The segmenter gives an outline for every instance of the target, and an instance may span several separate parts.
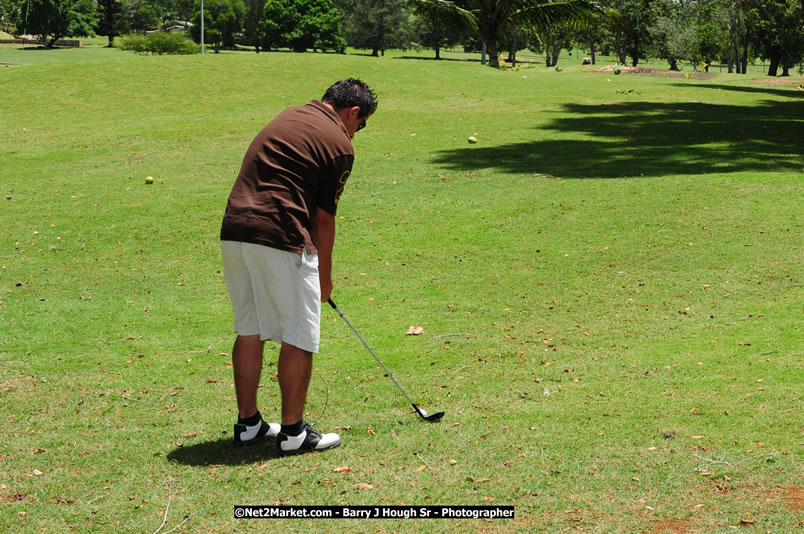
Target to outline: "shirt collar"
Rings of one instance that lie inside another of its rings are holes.
[[[340,127],[347,136],[348,138],[349,134],[348,131],[341,119],[335,112],[325,105],[320,101],[315,99],[310,101],[307,105],[318,109],[323,112]]]

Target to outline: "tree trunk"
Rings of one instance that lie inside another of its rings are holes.
[[[671,58],[669,59],[670,69],[672,71],[679,71],[676,58]]]
[[[773,77],[777,76],[778,69],[780,62],[780,55],[773,52],[770,58],[770,62],[768,72],[768,76],[773,76]]]
[[[733,12],[729,12],[729,45],[730,43],[728,54],[729,73],[733,73],[735,64],[736,64],[737,73],[740,74],[739,49],[739,32],[737,15]]]
[[[559,47],[558,49],[553,51],[553,62],[551,66],[557,66],[560,55],[561,50]]]
[[[747,75],[748,51],[749,35],[749,31],[746,29],[745,38],[743,42],[742,66],[742,73]]]
[[[441,59],[440,54],[440,46],[436,46],[435,49],[435,58],[436,60],[440,60]]]
[[[789,71],[790,66],[791,66],[790,62],[786,59],[782,61],[782,65],[783,71],[781,75],[783,77],[788,77],[790,76]]]
[[[493,68],[500,69],[499,58],[499,54],[496,39],[486,41],[489,62],[489,66]]]
[[[594,41],[591,41],[589,45],[590,48],[591,64],[594,65],[596,64],[596,54],[595,45]]]
[[[511,42],[509,52],[508,61],[512,62],[512,67],[516,67],[516,62],[517,40],[516,33],[512,34]]]
[[[481,52],[481,65],[485,66],[486,64],[486,57],[487,47],[485,41],[482,41]]]
[[[375,48],[374,48],[371,55],[373,57],[379,57],[379,49]]]
[[[114,37],[113,35],[109,35],[108,38],[108,43],[107,48],[112,48],[114,47],[113,40],[114,42]]]

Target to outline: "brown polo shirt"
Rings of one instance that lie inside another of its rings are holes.
[[[278,114],[253,140],[246,153],[240,170],[229,197],[220,234],[221,240],[248,242],[300,254],[306,246],[309,253],[317,253],[310,237],[317,207],[333,215],[353,165],[354,151],[348,132],[338,115],[314,99],[307,105],[291,107]]]

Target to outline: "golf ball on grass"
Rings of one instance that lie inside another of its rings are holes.
[[[151,176],[149,176],[145,178],[145,183],[148,184],[153,184],[154,182],[154,178]]]
[[[468,142],[471,144],[476,144],[478,141],[476,137],[472,136],[468,137]]]

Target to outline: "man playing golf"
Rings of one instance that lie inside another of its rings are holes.
[[[249,147],[229,197],[221,229],[221,246],[225,277],[234,311],[236,337],[232,357],[239,418],[234,427],[234,446],[251,445],[267,438],[276,438],[278,451],[282,455],[324,450],[338,446],[341,440],[336,433],[320,434],[302,419],[312,367],[312,358],[319,348],[321,302],[329,300],[333,287],[331,275],[336,209],[354,161],[353,138],[377,108],[376,95],[364,82],[351,78],[337,82],[328,89],[321,100],[283,110],[256,136]],[[269,339],[281,344],[278,365],[278,376],[282,402],[281,424],[264,422],[257,407],[257,391],[260,381],[264,342]]]

